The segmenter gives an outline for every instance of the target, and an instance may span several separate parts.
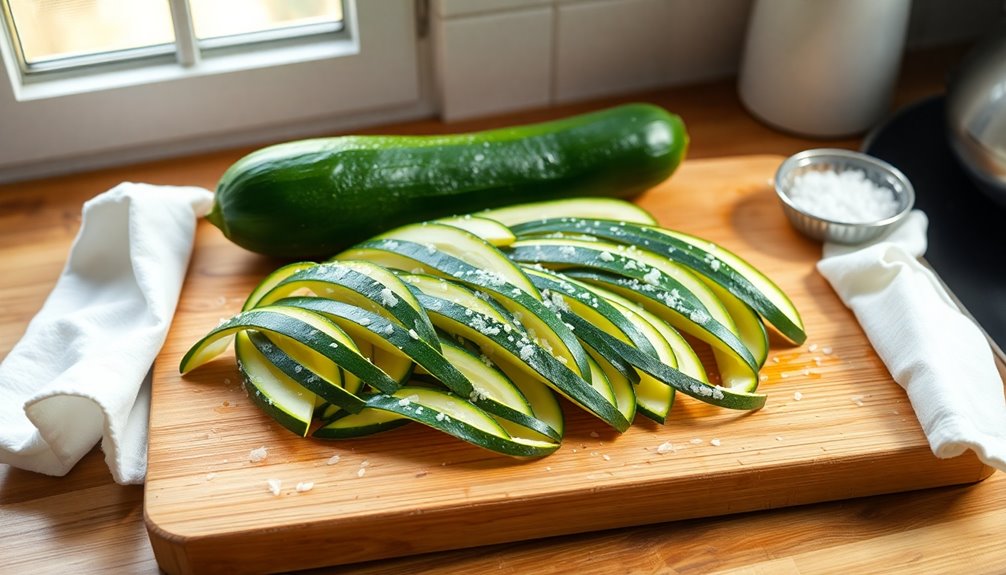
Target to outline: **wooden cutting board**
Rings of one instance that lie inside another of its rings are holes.
[[[947,461],[934,458],[903,391],[891,378],[852,316],[814,268],[821,246],[798,235],[786,222],[769,183],[782,157],[756,156],[687,161],[675,176],[637,200],[666,226],[708,238],[742,255],[781,285],[802,312],[810,339],[797,348],[774,339],[760,390],[770,395],[766,408],[747,414],[714,408],[680,395],[665,426],[641,418],[622,436],[566,403],[567,431],[561,450],[542,460],[520,461],[490,453],[416,424],[370,438],[335,443],[296,437],[271,421],[245,397],[231,352],[183,378],[176,369],[187,348],[222,319],[238,312],[246,294],[278,263],[231,246],[208,222],[199,224],[197,245],[172,329],[154,371],[145,515],[158,564],[168,573],[282,571],[646,523],[739,512],[978,481],[993,473],[970,453]],[[263,445],[269,452],[265,461],[250,463],[248,452]],[[270,495],[268,479],[282,480],[281,495]],[[311,491],[296,492],[299,482],[313,482]]]

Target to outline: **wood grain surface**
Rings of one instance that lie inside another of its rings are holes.
[[[388,575],[405,573],[461,575],[490,572],[520,575],[574,573],[585,575],[621,573],[701,574],[718,573],[955,573],[1006,574],[1006,474],[997,473],[982,482],[702,519],[695,519],[449,551],[317,569],[310,573]],[[114,485],[99,448],[93,449],[66,477],[47,477],[0,464],[0,573],[159,573],[143,522],[143,487]],[[250,149],[245,148],[0,186],[0,294],[0,359],[11,349],[52,288],[77,230],[82,202],[124,180],[211,187],[226,167]],[[422,134],[481,129],[553,118],[633,100],[649,101],[680,113],[686,119],[692,139],[689,159],[768,153],[786,155],[811,147],[858,147],[859,138],[811,140],[775,131],[751,119],[738,100],[733,79],[452,124],[428,120],[375,128],[366,132]],[[917,51],[906,56],[895,96],[896,107],[943,90],[946,74],[963,55],[964,46]]]
[[[854,318],[815,269],[821,246],[800,236],[787,224],[769,182],[782,156],[753,156],[689,161],[673,177],[637,200],[666,226],[712,240],[741,255],[768,274],[788,293],[804,317],[809,340],[798,348],[774,341],[760,390],[770,394],[767,407],[752,413],[717,409],[680,394],[665,426],[640,419],[622,436],[566,403],[567,432],[561,450],[541,460],[519,461],[485,451],[416,424],[370,438],[335,442],[299,438],[277,425],[245,397],[232,352],[182,378],[176,368],[185,351],[222,318],[237,313],[248,292],[278,263],[231,246],[214,227],[204,223],[197,232],[197,245],[174,324],[155,367],[145,510],[154,550],[162,567],[173,574],[250,570],[281,571],[663,521],[709,516],[977,481],[992,473],[972,455],[940,461],[931,452],[902,389],[891,379]],[[248,452],[263,445],[269,450],[267,460],[251,463]],[[279,497],[269,494],[268,479],[284,482]],[[313,482],[314,488],[305,494],[294,491],[298,482]],[[675,447],[667,454],[656,450],[665,441]],[[341,458],[334,466],[325,463],[335,454]]]

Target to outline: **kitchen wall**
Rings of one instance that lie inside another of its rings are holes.
[[[430,30],[433,54],[434,84],[442,118],[454,120],[681,84],[694,83],[736,74],[752,0],[432,0]],[[913,49],[965,41],[985,32],[1003,13],[1003,0],[913,0],[907,48]]]

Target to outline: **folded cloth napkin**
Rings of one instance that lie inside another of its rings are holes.
[[[99,440],[115,482],[122,484],[143,483],[146,471],[147,427],[150,393],[144,381],[162,345],[174,313],[193,245],[196,220],[208,211],[213,195],[201,188],[123,183],[84,204],[82,225],[57,284],[23,336],[0,365],[0,463],[50,475],[65,475]]]
[[[824,245],[824,258],[816,266],[856,316],[872,344],[896,381],[905,389],[934,454],[941,458],[954,457],[971,448],[985,464],[1006,471],[1006,403],[1002,381],[997,371],[989,344],[976,324],[962,313],[934,273],[918,261],[927,248],[926,235],[928,221],[924,213],[914,210],[905,221],[891,233],[867,245],[857,246]]]

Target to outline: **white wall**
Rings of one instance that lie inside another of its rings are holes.
[[[439,110],[443,119],[454,120],[729,77],[737,71],[752,0],[433,0],[431,26]],[[907,47],[916,48],[966,41],[983,32],[1002,17],[1003,0],[914,0]]]

